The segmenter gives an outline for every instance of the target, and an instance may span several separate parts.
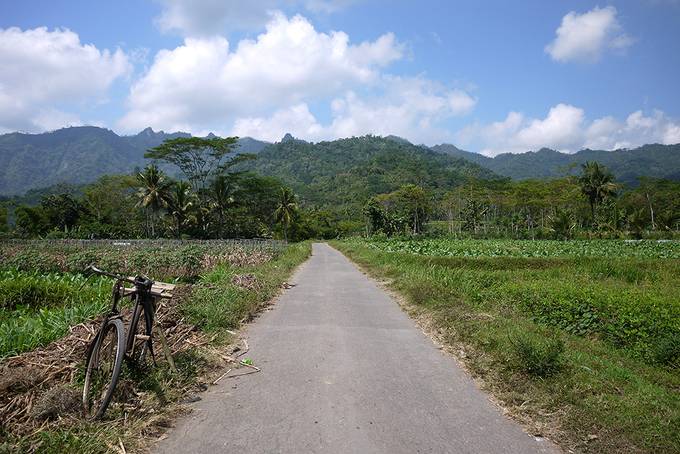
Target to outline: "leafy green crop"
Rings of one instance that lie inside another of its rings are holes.
[[[462,239],[377,238],[373,238],[366,243],[371,247],[390,252],[403,252],[423,255],[442,256],[477,257],[603,257],[672,258],[676,259],[680,258],[680,241],[666,241],[598,240],[578,240],[568,241],[546,240],[484,240]]]

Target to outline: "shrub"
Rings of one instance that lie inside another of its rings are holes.
[[[564,348],[564,344],[562,340],[558,338],[541,339],[535,336],[524,334],[516,334],[510,338],[513,352],[518,365],[521,370],[535,377],[547,377],[561,370],[564,365],[564,360],[563,356]]]
[[[680,368],[680,333],[677,333],[662,337],[653,345],[652,350],[653,359],[654,359],[656,363],[678,369]]]

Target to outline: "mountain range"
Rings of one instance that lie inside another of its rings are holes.
[[[278,177],[313,200],[316,192],[328,184],[357,186],[358,193],[390,190],[401,183],[412,182],[431,187],[454,184],[468,174],[490,179],[499,175],[515,179],[548,178],[577,173],[579,165],[588,160],[596,160],[610,168],[619,181],[632,185],[642,176],[680,180],[680,145],[646,145],[635,149],[610,151],[585,149],[571,155],[548,149],[518,154],[502,154],[492,158],[462,150],[452,145],[444,144],[428,148],[395,136],[381,137],[370,136],[315,143],[299,140],[287,134],[280,143],[273,144],[248,137],[239,139],[238,152],[257,153],[260,157],[246,166],[261,173]],[[64,182],[74,184],[88,183],[105,174],[128,173],[149,163],[143,156],[147,149],[158,145],[166,139],[190,135],[182,132],[166,133],[148,128],[133,136],[120,136],[110,130],[98,127],[86,126],[67,128],[40,134],[9,133],[0,136],[0,195],[18,195],[32,189],[45,187]]]
[[[611,151],[584,149],[572,154],[562,153],[548,148],[517,154],[507,153],[498,155],[493,158],[459,149],[453,145],[441,144],[430,148],[435,151],[474,162],[501,175],[510,177],[514,179],[551,178],[577,174],[580,170],[580,166],[587,161],[596,161],[608,167],[620,182],[630,185],[635,185],[639,177],[644,176],[676,180],[680,180],[680,144],[672,145],[649,144],[633,149],[624,149]]]
[[[173,133],[155,132],[150,127],[133,136],[120,136],[110,130],[98,127],[86,126],[66,128],[47,133],[37,134],[12,133],[0,135],[0,195],[21,194],[28,190],[52,185],[64,182],[74,184],[89,183],[106,174],[128,173],[149,163],[144,155],[147,149],[159,145],[165,140],[178,137],[190,137],[187,133],[177,132]],[[238,152],[257,153],[269,143],[246,137],[239,140]]]

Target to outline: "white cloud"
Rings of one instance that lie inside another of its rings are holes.
[[[596,7],[590,11],[580,15],[573,11],[564,16],[560,26],[556,31],[556,39],[546,46],[545,50],[554,60],[562,62],[575,61],[585,61],[596,62],[606,50],[623,51],[633,43],[633,39],[624,32],[617,18],[617,10],[612,5],[604,8]]]
[[[208,127],[224,131],[236,118],[255,116],[297,104],[326,98],[357,86],[369,86],[379,81],[381,68],[402,57],[403,49],[392,34],[384,34],[376,40],[355,45],[350,44],[348,35],[342,32],[320,33],[304,17],[298,16],[289,19],[278,13],[267,25],[266,31],[253,40],[241,40],[234,50],[224,37],[186,38],[182,47],[158,52],[152,65],[145,75],[132,86],[128,102],[130,109],[119,123],[124,130],[133,131],[149,126],[170,130],[194,131]]]
[[[649,143],[675,144],[680,142],[680,121],[673,120],[660,111],[655,111],[652,116],[645,116],[642,111],[633,112],[623,122],[609,116],[588,122],[582,109],[566,104],[559,104],[551,108],[545,119],[529,119],[517,112],[511,112],[504,121],[483,125],[473,125],[465,128],[456,135],[462,145],[479,144],[483,155],[494,156],[504,152],[519,153],[546,147],[569,153],[585,148],[612,150],[624,148],[632,148]]]
[[[325,125],[320,124],[311,112],[306,104],[299,104],[291,108],[279,110],[269,117],[251,117],[238,119],[231,134],[242,136],[251,136],[273,141],[280,139],[285,133],[290,132],[296,137],[311,140],[331,139],[370,134],[383,135],[399,135],[417,143],[425,142],[429,143],[450,139],[449,132],[438,126],[441,121],[454,116],[466,114],[474,107],[476,100],[464,91],[457,89],[449,89],[422,77],[406,78],[391,76],[384,76],[380,83],[380,94],[361,97],[352,91],[331,101],[331,121]]]
[[[271,117],[253,117],[237,119],[230,134],[241,137],[248,136],[272,142],[278,141],[287,133],[292,133],[296,138],[312,139],[316,140],[323,137],[325,133],[324,129],[310,111],[306,103],[300,103],[286,109],[277,110]]]
[[[94,45],[81,43],[77,34],[67,29],[58,29],[51,31],[44,27],[24,31],[15,27],[0,30],[0,117],[0,130],[40,131],[67,125],[81,124],[77,115],[63,111],[68,107],[103,100],[113,81],[130,73],[131,66],[126,55],[119,49],[114,52],[97,49]]]
[[[162,6],[162,11],[156,22],[162,31],[176,31],[185,36],[204,36],[219,35],[231,30],[257,30],[264,26],[271,18],[274,12],[286,7],[302,7],[312,12],[319,13],[331,13],[344,8],[356,0],[256,0],[252,1],[232,0],[157,0]]]
[[[583,145],[588,148],[618,149],[623,148],[632,148],[648,143],[654,143],[671,144],[680,143],[680,122],[667,117],[662,111],[655,110],[652,116],[645,116],[643,112],[639,110],[630,114],[623,123],[611,117],[595,120],[586,132],[586,141]]]

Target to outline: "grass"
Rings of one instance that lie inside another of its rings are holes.
[[[196,286],[191,300],[183,309],[189,320],[208,332],[224,333],[226,329],[237,329],[243,321],[248,319],[260,309],[263,303],[271,299],[279,290],[281,285],[294,269],[311,254],[311,244],[307,242],[291,245],[275,260],[260,265],[240,267],[236,267],[226,264],[219,266],[204,276],[200,284]],[[233,283],[234,276],[248,274],[253,275],[256,283],[252,289],[243,288]]]
[[[643,257],[613,251],[612,258],[572,255],[526,257],[495,253],[496,248],[490,248],[488,253],[452,256],[421,253],[393,252],[384,247],[385,242],[353,240],[333,244],[377,278],[389,282],[389,286],[404,297],[413,313],[432,320],[441,340],[465,362],[468,369],[534,434],[547,436],[569,449],[588,452],[680,452],[680,387],[676,337],[680,329],[680,300],[676,284],[680,279],[680,260]],[[594,250],[628,246],[624,245],[591,245]],[[466,246],[479,252],[478,242]],[[504,242],[505,249],[513,249],[511,242]],[[464,244],[456,247],[458,251],[465,251]],[[446,247],[454,242],[443,240]]]

